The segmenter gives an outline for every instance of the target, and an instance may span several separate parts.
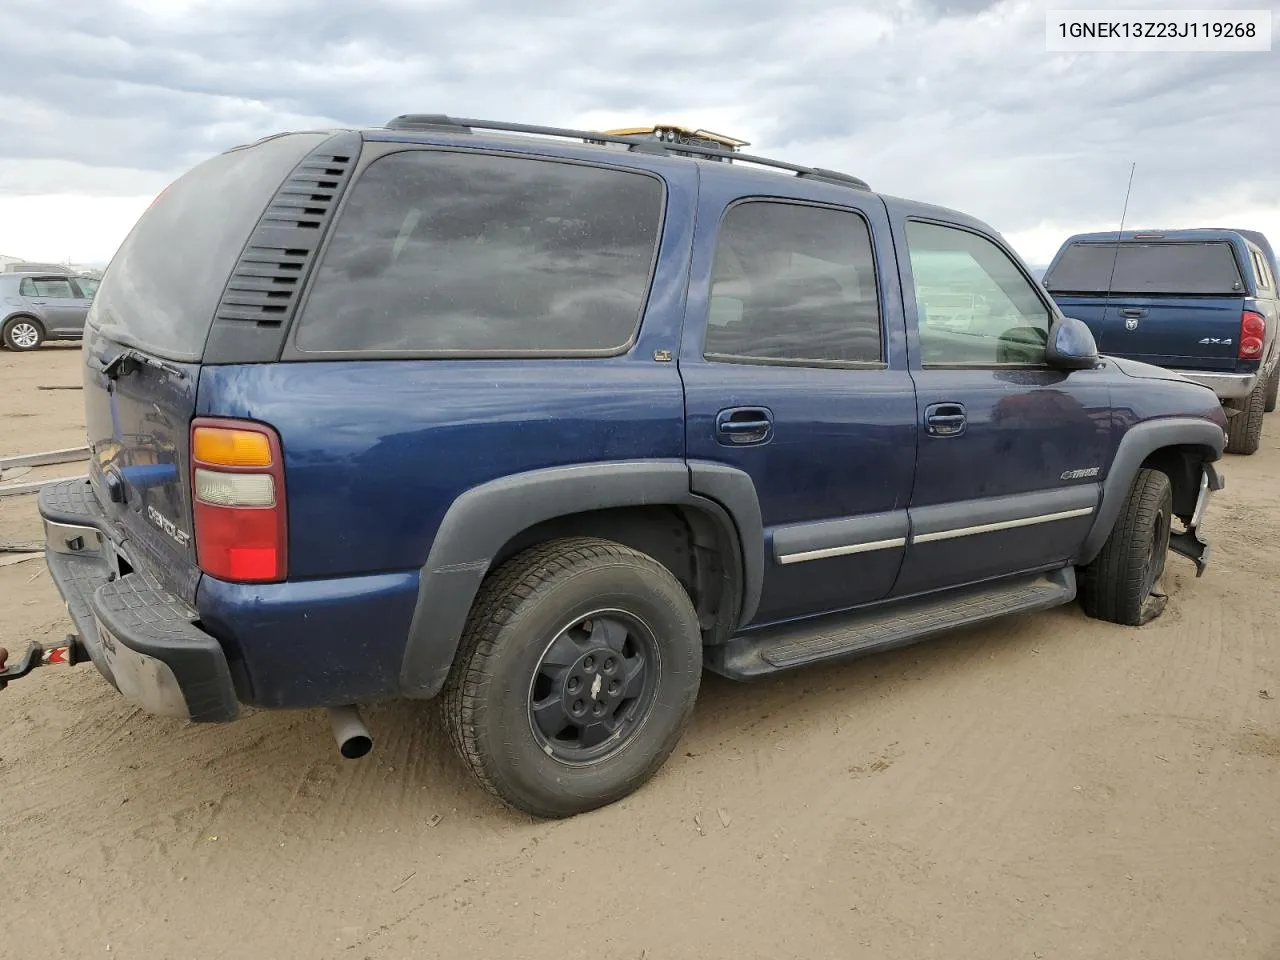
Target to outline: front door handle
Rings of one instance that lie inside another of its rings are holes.
[[[964,433],[967,422],[965,409],[962,404],[951,402],[931,404],[926,409],[926,428],[929,435],[937,437],[955,437]]]
[[[716,418],[716,434],[719,442],[730,445],[762,444],[772,438],[773,424],[771,411],[763,407],[740,407],[726,409],[719,412]]]
[[[1121,315],[1127,318],[1141,318],[1147,314],[1147,310],[1138,308],[1124,308],[1120,310]]]

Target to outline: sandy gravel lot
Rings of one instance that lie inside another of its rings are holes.
[[[1280,569],[1280,414],[1256,457],[1225,459],[1228,486],[1212,511],[1217,553],[1203,580],[1185,560],[1170,559],[1170,610],[1140,632],[1087,621],[1075,607],[1010,620],[879,657],[745,686],[707,677],[692,729],[658,778],[626,802],[567,822],[541,823],[506,811],[469,782],[426,704],[400,704],[368,712],[376,750],[358,763],[339,759],[321,713],[255,714],[230,726],[200,727],[147,717],[119,698],[91,668],[43,671],[0,694],[0,957],[233,958],[787,958],[1265,958],[1280,959],[1280,636],[1275,608]],[[51,347],[31,356],[0,352],[0,456],[82,443],[81,393],[37,387],[78,384],[77,350]],[[41,559],[0,567],[0,642],[12,649],[63,636],[69,624]],[[0,500],[0,542],[39,539],[34,496]],[[53,467],[27,477],[69,475],[75,468]]]

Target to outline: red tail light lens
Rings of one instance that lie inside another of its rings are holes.
[[[1264,316],[1253,311],[1244,311],[1242,315],[1238,351],[1238,359],[1257,359],[1261,357],[1266,331],[1266,322]]]
[[[200,418],[193,422],[191,437],[192,465],[191,477],[197,562],[202,570],[212,576],[232,582],[276,582],[287,578],[287,520],[282,456],[278,434],[268,426],[246,421]]]

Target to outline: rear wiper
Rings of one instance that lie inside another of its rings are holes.
[[[186,378],[186,373],[180,368],[131,348],[126,348],[109,360],[102,363],[100,368],[102,373],[109,379],[116,380],[122,375],[127,373],[128,364],[132,362],[141,365],[146,364],[180,378]]]

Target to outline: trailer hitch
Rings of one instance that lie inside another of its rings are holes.
[[[6,669],[0,672],[0,690],[4,689],[9,682],[24,677],[40,666],[55,665],[75,665],[89,660],[88,654],[79,638],[69,635],[62,644],[47,646],[34,641],[24,655],[15,662],[9,664]]]

